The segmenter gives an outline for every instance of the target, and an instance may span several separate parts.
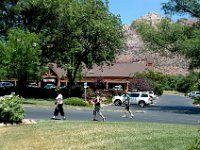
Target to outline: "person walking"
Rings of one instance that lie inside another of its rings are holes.
[[[66,120],[65,114],[63,108],[63,96],[59,90],[58,93],[58,94],[55,100],[56,100],[55,103],[56,106],[54,112],[54,116],[50,119],[56,119],[57,115],[58,117],[59,112],[60,114],[63,118],[63,120]]]
[[[102,99],[101,99],[99,91],[97,91],[96,94],[96,98],[93,102],[94,106],[93,115],[93,119],[91,120],[95,121],[99,121],[96,119],[96,115],[98,112],[98,114],[103,120],[104,122],[105,120],[105,118],[101,112],[101,105]]]
[[[127,117],[127,113],[131,114],[130,115],[130,118],[133,118],[134,116],[130,109],[130,96],[129,96],[127,91],[125,91],[123,97],[124,101],[123,101],[125,105],[124,115],[121,117]]]

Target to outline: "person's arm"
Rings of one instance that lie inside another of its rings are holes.
[[[130,105],[130,96],[128,96],[128,105]]]
[[[56,98],[56,100],[57,106],[59,104],[62,99],[62,95],[59,94]]]

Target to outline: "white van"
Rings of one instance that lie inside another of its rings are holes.
[[[130,104],[135,104],[140,106],[141,107],[145,107],[145,106],[153,103],[152,98],[149,93],[150,92],[128,92],[128,94],[130,97]],[[112,101],[115,106],[119,106],[123,104],[124,98],[123,100],[123,95],[121,96],[114,96],[112,99]]]

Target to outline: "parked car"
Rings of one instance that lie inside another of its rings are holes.
[[[15,87],[14,86],[14,84],[10,82],[0,82],[0,88],[6,89],[11,88]]]
[[[199,97],[200,95],[200,91],[192,91],[188,93],[187,96],[193,98]]]
[[[56,89],[57,87],[53,84],[47,84],[43,87],[46,89]]]
[[[35,83],[29,83],[27,86],[27,87],[32,88],[38,88],[38,85]]]
[[[114,90],[123,90],[122,85],[116,85],[118,86],[114,86],[113,89]]]
[[[149,92],[128,92],[128,93],[130,97],[130,104],[135,104],[140,106],[141,107],[145,107],[145,106],[153,103],[152,97],[150,96]],[[114,96],[112,99],[113,104],[117,106],[122,105],[124,101],[123,96],[123,95],[121,96]]]

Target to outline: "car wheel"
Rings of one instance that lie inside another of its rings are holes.
[[[117,100],[114,102],[115,106],[121,106],[122,104],[123,103],[119,100]]]
[[[139,104],[139,106],[143,108],[144,106],[145,108],[146,104],[144,101],[140,101]]]

